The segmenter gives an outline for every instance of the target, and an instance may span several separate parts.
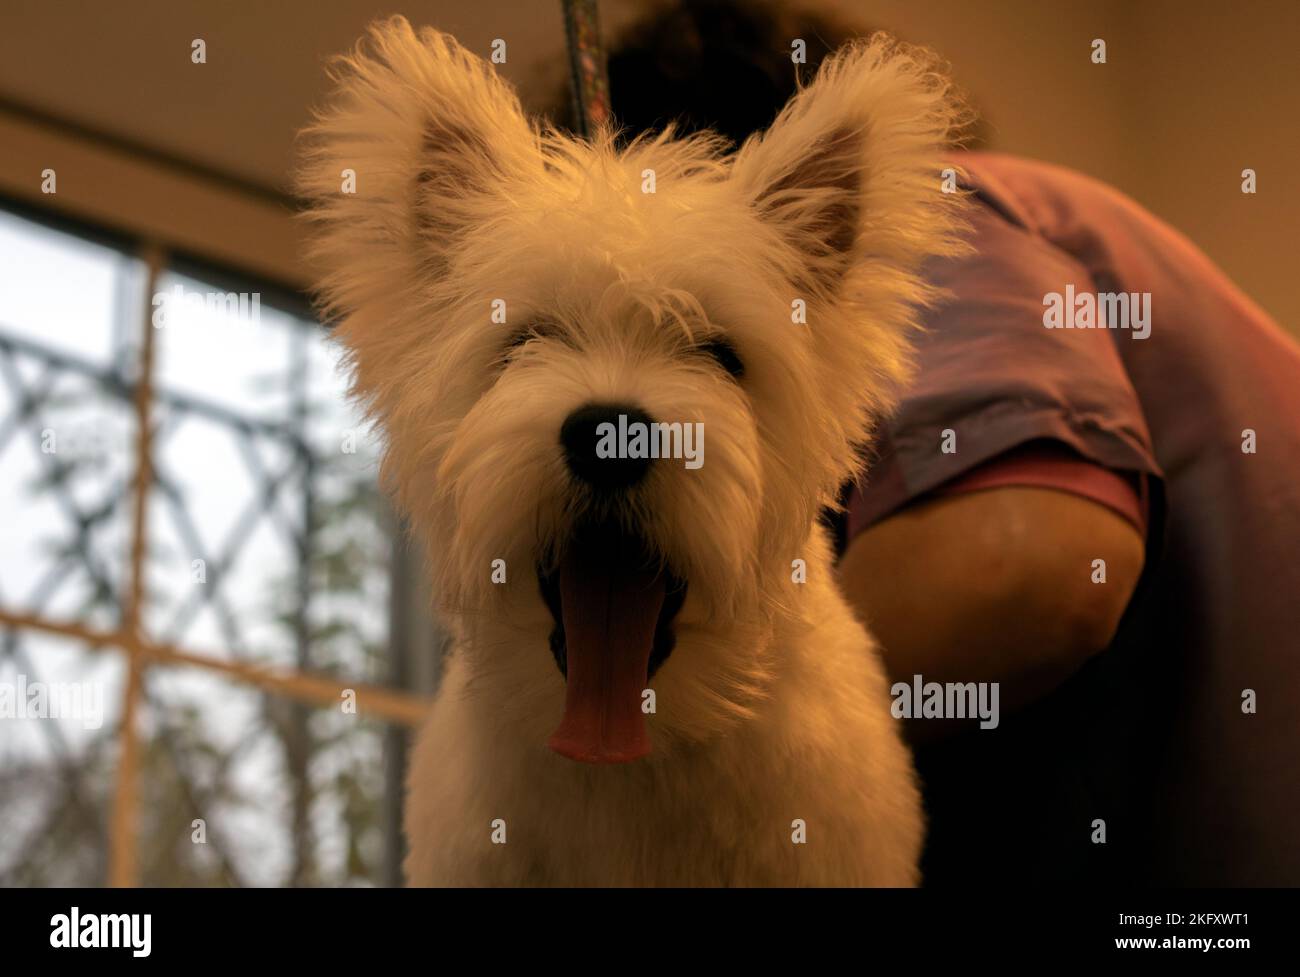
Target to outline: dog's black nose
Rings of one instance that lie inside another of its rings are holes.
[[[562,426],[560,436],[567,465],[574,475],[594,488],[609,491],[630,487],[642,480],[649,468],[652,459],[648,455],[653,430],[651,417],[637,407],[615,404],[590,404],[579,408],[568,416]],[[635,453],[645,457],[629,457],[628,445],[633,445]]]

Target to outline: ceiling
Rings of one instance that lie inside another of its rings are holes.
[[[210,0],[132,0],[110,3],[98,0],[5,0],[0,33],[0,104],[56,118],[271,190],[284,190],[293,159],[293,135],[307,120],[309,108],[325,95],[324,61],[354,44],[370,21],[396,11],[372,0],[272,0],[217,2]],[[496,37],[507,42],[507,62],[500,70],[519,86],[525,103],[536,109],[565,88],[561,0],[409,0],[399,8],[410,21],[450,31],[471,50],[487,52]],[[634,0],[602,0],[603,28],[614,29],[631,19],[642,5]],[[191,63],[191,43],[198,37],[206,42],[207,64]]]

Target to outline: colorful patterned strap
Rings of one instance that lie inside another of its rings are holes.
[[[590,138],[597,129],[611,120],[611,114],[605,52],[601,41],[597,12],[597,0],[562,0],[571,73],[571,85],[574,102],[574,115],[581,135]]]

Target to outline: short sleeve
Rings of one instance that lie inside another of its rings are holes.
[[[917,345],[917,374],[895,414],[880,425],[865,482],[853,488],[848,496],[848,538],[915,499],[1021,445],[1040,440],[1057,441],[1087,460],[1114,471],[1161,478],[1146,421],[1110,330],[1047,328],[1043,318],[1048,295],[1097,291],[1085,267],[1020,221],[1014,206],[1002,206],[994,195],[979,193],[970,217],[974,254],[933,263],[927,273],[949,296],[927,314]]]
[[[1044,488],[1075,495],[1110,509],[1145,536],[1148,528],[1149,514],[1145,475],[1118,472],[1079,458],[1072,450],[1055,441],[1035,441],[1012,450],[935,489],[929,497],[948,497],[1004,487]]]

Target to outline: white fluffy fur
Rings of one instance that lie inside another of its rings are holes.
[[[445,35],[396,19],[375,25],[356,51],[339,62],[337,95],[311,128],[300,187],[310,200],[323,299],[354,368],[354,389],[388,436],[383,477],[425,544],[440,607],[458,642],[409,772],[407,876],[415,884],[915,884],[923,823],[911,760],[889,713],[886,680],[870,639],[834,586],[830,551],[815,515],[857,469],[860,445],[906,375],[908,329],[931,292],[917,272],[927,257],[956,251],[956,198],[940,193],[940,158],[957,114],[946,83],[924,54],[881,39],[842,51],[790,104],[767,133],[729,156],[716,138],[657,136],[620,151],[608,132],[581,143],[532,123],[492,68]],[[551,619],[538,594],[535,565],[552,562],[588,500],[566,471],[557,436],[566,415],[592,399],[636,403],[659,420],[704,422],[706,454],[701,470],[661,461],[628,500],[625,515],[689,584],[675,651],[654,678],[658,712],[649,718],[652,756],[624,766],[584,766],[550,753],[545,742],[563,714],[564,682],[546,646]],[[729,337],[747,370],[738,384],[689,347],[710,331]],[[549,331],[506,356],[508,336],[543,319]],[[507,560],[508,584],[490,584],[491,560]],[[491,322],[492,300],[505,299],[509,323]],[[791,844],[793,820],[807,822],[807,845]],[[356,171],[357,193],[340,193],[343,169]],[[807,325],[790,320],[795,298],[807,301]],[[493,820],[506,821],[508,843],[492,844]],[[807,561],[807,584],[791,581],[794,559]],[[658,192],[642,193],[644,170],[654,170]]]

